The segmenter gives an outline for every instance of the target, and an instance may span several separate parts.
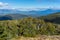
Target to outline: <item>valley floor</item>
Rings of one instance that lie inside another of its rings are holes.
[[[54,35],[56,36],[45,36],[33,37],[22,37],[14,38],[11,40],[60,40],[60,36]]]

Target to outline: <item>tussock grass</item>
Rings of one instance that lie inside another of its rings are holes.
[[[60,36],[54,35],[55,36],[50,36],[42,35],[44,36],[34,37],[22,37],[24,36],[20,37],[19,37],[11,39],[12,40],[60,40]]]

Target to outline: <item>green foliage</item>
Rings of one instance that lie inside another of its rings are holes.
[[[54,24],[49,22],[45,22],[44,20],[33,18],[29,17],[31,18],[27,18],[19,20],[10,20],[4,21],[0,21],[0,40],[8,40],[14,37],[22,36],[29,37],[33,37],[37,35],[58,35],[56,34],[60,35],[59,31],[60,33],[60,31],[58,26]],[[58,29],[58,30],[57,31],[57,29]]]

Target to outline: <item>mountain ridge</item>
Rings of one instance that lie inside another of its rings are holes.
[[[42,11],[40,10],[36,10],[26,11],[22,11],[14,9],[10,10],[12,9],[0,9],[0,13],[1,17],[0,15],[0,20],[3,19],[4,21],[4,17],[7,21],[7,18],[11,20],[12,19],[19,19],[27,17],[33,17],[34,18],[44,16],[52,14],[55,14],[56,12],[60,12],[60,10],[47,9]]]
[[[36,15],[34,16],[42,14],[42,15],[45,14],[43,15],[48,14],[58,12],[60,12],[60,10],[58,9],[49,9],[41,10],[43,9],[33,10],[27,11],[23,11],[16,9],[0,9],[0,15],[3,14],[1,15],[6,14],[17,14],[15,13],[20,14],[31,15]]]

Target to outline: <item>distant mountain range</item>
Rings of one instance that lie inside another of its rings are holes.
[[[7,14],[22,14],[26,15],[30,15],[34,16],[32,15],[38,16],[45,15],[57,12],[60,12],[60,10],[58,9],[50,9],[40,10],[42,9],[35,10],[23,11],[16,9],[0,9],[0,15]]]
[[[0,15],[0,20],[10,20],[15,19],[19,19],[27,17],[37,17],[44,16],[58,12],[60,12],[60,10],[56,9],[52,9],[40,10],[41,9],[37,10],[33,10],[27,11],[23,11],[16,9],[0,9],[0,13],[1,17]]]

